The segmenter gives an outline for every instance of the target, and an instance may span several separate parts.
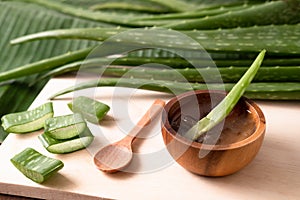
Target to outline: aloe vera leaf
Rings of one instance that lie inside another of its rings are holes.
[[[72,114],[68,115],[53,117],[45,120],[44,127],[44,133],[56,139],[70,139],[77,136],[83,132],[87,127],[86,123],[84,119],[81,114],[77,113]]]
[[[38,183],[41,183],[45,181],[53,175],[58,171],[63,168],[64,164],[63,162],[57,159],[51,158],[43,155],[37,151],[31,148],[26,148],[21,152],[17,154],[12,158],[11,157],[11,161],[15,167],[27,177],[32,180]]]
[[[171,20],[168,22],[173,22],[171,21],[172,19],[174,24],[174,20],[178,20],[187,19],[197,18],[209,16],[216,15],[224,13],[231,11],[244,9],[248,7],[250,5],[247,3],[242,2],[242,3],[237,4],[235,3],[231,6],[219,6],[214,8],[206,9],[202,9],[189,11],[177,13],[172,13],[156,15],[151,16],[147,17],[142,17],[133,19],[134,22],[151,22],[153,23],[158,22],[162,20]]]
[[[180,0],[146,0],[148,1],[158,3],[160,5],[167,7],[173,11],[175,12],[179,12],[191,10],[195,8],[195,5],[192,3]]]
[[[47,73],[43,74],[38,78],[34,81],[34,83],[41,80],[52,76],[56,76],[62,74],[75,71],[81,70],[89,72],[91,70],[92,72],[95,67],[102,67],[107,64],[110,63],[113,65],[128,66],[134,66],[141,65],[146,63],[150,63],[155,66],[154,62],[155,63],[160,63],[159,67],[161,64],[168,65],[172,65],[173,68],[180,67],[191,67],[193,66],[189,63],[179,58],[172,58],[168,59],[164,58],[156,58],[148,57],[150,58],[136,57],[123,57],[125,58],[120,58],[116,59],[112,58],[99,58],[83,60],[67,64],[49,71]],[[211,64],[211,61],[208,63]]]
[[[99,58],[80,61],[72,63],[53,69],[37,78],[35,82],[50,77],[60,75],[66,73],[80,70],[81,72],[92,73],[99,73],[99,68],[107,65],[107,63],[111,63],[110,67],[106,67],[100,72],[104,75],[119,77],[126,75],[126,77],[142,78],[144,79],[148,78],[158,80],[180,80],[192,82],[202,82],[204,81],[202,76],[209,77],[205,82],[213,82],[222,80],[224,82],[236,82],[248,68],[245,65],[249,64],[249,60],[237,61],[230,60],[220,61],[193,60],[193,63],[201,63],[202,67],[200,68],[195,68],[188,62],[179,58],[144,58],[140,57],[136,58],[130,57],[123,57],[118,59],[110,58]],[[260,67],[253,81],[258,82],[295,82],[300,81],[300,66],[268,66],[268,64],[284,64],[288,63],[290,59],[278,59],[272,60],[264,60],[264,65]],[[216,67],[211,67],[213,63],[217,64],[219,72],[222,78],[216,75]],[[292,59],[290,63],[294,64],[299,63],[300,59]],[[147,64],[145,63],[150,63],[146,66],[138,68],[128,67],[131,66],[137,66]],[[229,63],[244,64],[244,66],[232,66]],[[169,67],[168,69],[162,67],[161,65],[165,65]],[[223,66],[225,64],[230,66]]]
[[[292,67],[294,66],[298,66],[300,62],[300,58],[267,58],[267,56],[266,54],[263,64],[263,66],[267,66],[276,67],[276,66],[281,67],[288,66]],[[251,60],[249,59],[243,59],[229,60],[231,59],[222,60],[214,59],[214,64],[215,62],[216,66],[221,67],[236,66],[240,67],[241,66],[247,66],[251,65]]]
[[[248,69],[248,67],[224,67],[216,69],[215,67],[196,68],[174,69],[165,69],[141,68],[117,67],[109,66],[111,67],[106,68],[102,75],[107,76],[112,76],[126,78],[131,78],[129,77],[146,79],[163,80],[172,80],[194,82],[218,82],[221,80],[224,82],[237,82]],[[287,66],[281,67],[278,66],[274,67],[261,67],[252,81],[259,82],[296,82],[300,81],[300,66],[289,67]],[[216,70],[220,73],[221,74],[216,74]],[[203,76],[207,78],[204,81]],[[94,71],[90,70],[90,74]]]
[[[177,20],[171,19],[162,19],[160,20],[132,20],[131,22],[133,25],[134,23],[136,28],[149,27],[162,27],[168,25],[166,24],[170,24],[179,21],[176,19]]]
[[[253,0],[249,2],[250,1],[244,0],[230,0],[226,1],[222,0],[192,0],[193,3],[197,5],[197,10],[200,9],[211,9],[222,6],[231,6],[235,4],[238,5],[238,4],[249,3],[263,3],[267,1],[265,0]]]
[[[93,80],[74,85],[74,86],[63,89],[54,94],[49,97],[50,99],[54,99],[59,96],[72,92],[79,90],[90,88],[99,87],[121,87],[136,88],[153,91],[156,91],[174,94],[178,94],[189,91],[196,90],[205,90],[209,89],[222,90],[225,88],[226,91],[230,91],[234,85],[234,83],[223,83],[225,84],[215,83],[204,84],[202,83],[184,83],[173,81],[155,80],[131,78],[102,78],[98,80]],[[256,82],[249,85],[245,92],[245,96],[252,99],[273,100],[300,100],[300,82],[285,82],[284,84],[281,82]]]
[[[300,50],[299,41],[300,24],[293,25],[276,25],[258,26],[243,28],[210,30],[206,31],[189,31],[183,32],[198,42],[208,51],[216,52],[220,51],[227,52],[254,52],[266,48],[269,54],[279,55],[281,54],[298,55]]]
[[[264,49],[257,57],[249,68],[246,72],[241,78],[234,86],[221,102],[215,107],[204,117],[197,122],[184,136],[185,137],[194,141],[198,139],[202,135],[210,130],[226,118],[226,116],[230,113],[244,93],[246,89],[250,84],[259,69],[262,62],[263,62],[264,56],[266,51]]]
[[[88,81],[81,83],[75,85],[64,89],[50,96],[49,99],[54,99],[59,96],[75,91],[84,89],[97,87],[114,86],[133,88],[137,88],[141,89],[171,93],[173,92],[178,94],[187,91],[193,90],[192,84],[191,84],[176,82],[176,87],[174,83],[174,81],[168,81],[152,80],[144,79],[128,78],[130,79],[124,78],[125,79],[119,78],[100,78],[102,79]],[[203,84],[204,87],[207,88],[206,85]]]
[[[26,76],[45,71],[70,62],[82,59],[86,57],[90,52],[93,48],[90,47],[85,49],[67,53],[65,54],[50,58],[35,62],[19,67],[3,72],[0,73],[0,82],[17,78],[24,76]]]
[[[296,24],[294,25],[277,25],[257,26],[244,28],[224,29],[200,31],[181,31],[185,34],[200,44],[207,52],[257,52],[265,47],[269,54],[284,55],[299,55],[300,53],[299,39],[300,31],[300,24]],[[146,46],[148,45],[155,46],[159,48],[169,48],[191,50],[195,50],[195,43],[188,41],[178,43],[179,38],[178,33],[171,30],[159,29],[151,28],[153,29],[136,29],[136,36],[132,34],[125,41],[120,40],[120,38],[116,37],[116,43],[121,45],[134,44]],[[70,38],[98,40],[103,40],[105,36],[111,36],[110,33],[116,34],[125,31],[126,29],[107,28],[103,29],[99,28],[91,28],[87,29],[53,30],[42,33],[38,33],[18,38],[12,41],[14,43],[18,43],[40,39],[53,38]],[[114,41],[115,38],[111,38],[111,42]],[[155,32],[155,37],[152,36]]]
[[[78,136],[74,138],[66,140],[61,140],[55,139],[44,133],[38,136],[38,137],[42,144],[49,152],[57,154],[62,154],[69,153],[83,149],[87,147],[91,144],[94,139],[94,137],[88,128],[86,128],[83,133],[82,133]]]
[[[200,52],[195,50],[181,49],[176,49],[176,52],[172,51],[172,49],[160,48],[153,48],[149,49],[141,48],[140,50],[138,49],[135,51],[130,52],[125,56],[120,58],[135,58],[133,59],[139,58],[143,58],[150,59],[148,58],[163,59],[173,59],[171,58],[186,60],[190,61],[195,61],[203,63],[211,63],[212,60],[217,61],[220,66],[230,66],[234,62],[235,67],[239,62],[243,63],[246,59],[248,64],[241,64],[244,66],[247,65],[251,65],[251,61],[254,60],[257,54],[256,52],[247,52],[235,51],[231,52],[227,51],[226,52],[220,51],[213,51],[215,52],[210,51],[206,54],[198,53]],[[296,59],[298,57],[289,56],[288,58],[286,55],[282,56],[278,55],[268,55],[267,59],[272,59],[273,61],[276,57],[277,60],[285,58],[284,61],[290,60],[294,63],[296,62],[290,59]],[[298,61],[296,64],[280,64],[283,65],[298,65],[299,63]],[[175,62],[173,66],[178,66]],[[273,65],[280,65],[278,64],[270,64]],[[180,68],[179,66],[175,68]],[[159,61],[163,63],[165,62]],[[207,64],[203,65],[206,66]],[[285,62],[280,62],[283,63]]]
[[[128,30],[120,27],[114,28],[102,28],[98,27],[100,28],[89,28],[67,29],[53,30],[37,33],[36,33],[29,35],[22,36],[18,38],[11,40],[10,44],[18,44],[39,39],[70,39],[90,39],[92,38],[93,40],[102,41],[123,31]]]
[[[143,25],[136,23],[135,24],[132,20],[136,18],[135,16],[115,14],[111,14],[100,12],[94,12],[84,9],[80,9],[71,5],[70,5],[55,1],[43,0],[22,0],[25,2],[30,2],[38,4],[46,7],[52,9],[59,11],[63,13],[82,18],[92,20],[99,21],[111,24],[115,24],[124,26],[133,27],[138,27],[143,26]],[[174,7],[174,11],[179,10],[177,9],[184,10],[191,10],[195,8],[195,6],[188,3],[183,2],[176,0],[172,0],[172,2],[167,1],[163,1],[164,5],[168,5],[171,6],[170,8]],[[179,2],[179,4],[185,4],[178,7],[177,2]],[[189,9],[186,8],[189,7]]]
[[[251,6],[250,2],[242,2],[238,4],[234,3],[234,5],[223,7],[225,6],[219,6],[213,9],[206,9],[194,10],[185,12],[177,13],[164,14],[142,17],[139,18],[137,17],[132,20],[132,23],[141,27],[161,26],[164,27],[164,26],[168,26],[171,24],[175,24],[182,23],[183,20],[187,20],[195,19],[199,20],[202,19],[200,18],[205,19],[210,16],[215,16],[221,14],[229,13],[235,11],[240,11],[247,8],[251,7]]]
[[[158,5],[155,3],[144,1],[138,3],[126,2],[107,2],[98,4],[94,4],[94,5],[90,7],[90,9],[95,11],[100,10],[110,9],[117,10],[125,10],[141,12],[146,13],[168,13],[172,11],[168,8],[164,6]]]
[[[51,102],[49,102],[35,108],[31,110],[20,112],[7,114],[7,115],[2,116],[1,120],[2,122],[2,127],[3,127],[5,131],[9,132],[18,133],[26,133],[38,130],[44,127],[44,121],[49,118],[53,117],[53,107]]]
[[[141,57],[122,57],[117,59],[109,58],[100,58],[83,60],[67,64],[49,71],[47,73],[43,74],[36,79],[36,82],[46,78],[80,70],[93,72],[97,71],[97,67],[100,68],[107,65],[109,62],[111,65],[124,66],[138,66],[148,64],[146,65],[155,69],[160,69],[162,64],[163,65],[170,67],[174,69],[184,69],[187,71],[195,71],[194,66],[189,62],[185,60],[178,57],[169,58]],[[287,58],[281,59],[276,58],[274,59],[264,59],[264,65],[260,69],[254,80],[279,81],[298,81],[299,67],[300,59],[294,58]],[[224,74],[226,80],[231,80],[226,76],[233,76],[236,72],[236,77],[239,77],[240,73],[245,72],[248,67],[243,67],[247,65],[251,65],[251,61],[249,59],[239,60],[214,60],[213,62],[210,60],[200,60],[188,59],[193,61],[191,63],[201,63],[201,67],[210,67],[214,63],[218,67],[221,74]],[[116,72],[123,74],[130,69],[124,69],[124,72]],[[117,69],[117,71],[122,71],[121,69]],[[225,67],[227,69],[219,69]],[[228,73],[231,71],[233,73]],[[237,80],[233,78],[232,80]]]
[[[164,26],[164,27],[178,30],[205,29],[231,28],[238,27],[247,27],[255,25],[265,25],[272,24],[276,25],[281,24],[295,24],[300,22],[300,2],[297,0],[289,0],[283,1],[274,1],[268,2],[261,4],[254,5],[249,8],[230,12],[217,15],[213,16],[208,16],[205,18],[186,20],[178,22]]]
[[[68,107],[75,113],[79,113],[88,121],[92,123],[97,124],[100,122],[110,109],[111,108],[107,105],[103,103],[93,99],[84,96],[80,96],[75,98],[74,97],[73,101],[68,103]]]

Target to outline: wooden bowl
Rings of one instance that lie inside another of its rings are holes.
[[[204,116],[225,97],[226,93],[222,91],[215,91],[199,90],[185,93],[178,96],[172,99],[166,104],[165,109],[162,115],[162,135],[167,149],[171,155],[181,166],[190,171],[197,174],[207,176],[225,176],[236,172],[244,167],[252,161],[258,152],[262,144],[265,131],[265,118],[260,108],[252,101],[244,97],[242,97],[232,111],[224,121],[207,133],[207,135],[203,141],[199,142],[192,141],[185,138],[181,129],[184,125],[186,116],[191,117],[198,120]],[[216,136],[210,139],[209,135]]]

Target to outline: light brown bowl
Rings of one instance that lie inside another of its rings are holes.
[[[185,93],[178,96],[172,99],[166,104],[165,109],[162,115],[162,135],[167,149],[171,155],[181,166],[190,171],[197,174],[207,176],[225,176],[236,172],[244,167],[252,161],[258,152],[263,141],[265,130],[265,118],[260,108],[252,101],[243,96],[238,103],[224,121],[207,134],[220,134],[220,130],[222,136],[220,141],[216,144],[216,140],[207,144],[206,141],[201,142],[190,141],[177,132],[181,125],[176,127],[171,125],[174,120],[181,116],[189,115],[196,119],[200,119],[204,116],[225,97],[226,93],[222,91],[215,91],[199,90]]]

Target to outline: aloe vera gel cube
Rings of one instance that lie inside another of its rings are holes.
[[[81,114],[77,113],[68,115],[60,116],[59,116],[47,119],[45,122],[44,129],[44,133],[55,139],[70,139],[77,136],[84,131],[87,127],[86,122],[82,116]]]
[[[53,107],[52,102],[48,102],[44,104],[31,110],[4,115],[1,119],[4,130],[8,132],[19,133],[24,133],[31,132],[37,130],[38,130],[44,127],[44,121],[49,118],[53,117],[54,112],[53,111]]]
[[[88,128],[86,128],[84,132],[77,136],[71,139],[65,140],[61,140],[55,139],[46,134],[45,133],[38,136],[39,139],[43,145],[46,149],[48,151],[52,153],[58,154],[62,154],[69,153],[83,149],[90,145],[94,139],[94,137]]]
[[[93,99],[84,96],[80,96],[75,98],[74,98],[72,102],[68,103],[68,107],[75,113],[81,113],[86,120],[92,123],[96,124],[100,123],[98,122],[103,119],[103,118],[107,113],[110,109],[111,108],[107,105],[103,103]]]

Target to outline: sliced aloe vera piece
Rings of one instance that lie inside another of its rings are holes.
[[[105,116],[110,109],[111,108],[107,105],[103,103],[87,97],[83,96],[79,96],[79,97],[74,98],[72,102],[68,103],[68,107],[74,112],[77,113],[81,113],[86,120],[92,123],[98,124],[101,119]]]
[[[54,138],[57,139],[70,139],[80,134],[87,128],[86,123],[84,119],[81,114],[77,113],[73,114],[61,116],[50,118],[45,121],[44,129],[44,133],[48,134],[49,136]]]
[[[64,166],[63,162],[59,160],[45,156],[35,150],[31,148],[26,148],[26,149],[16,155],[12,158],[11,157],[11,161],[15,167],[27,177],[32,180],[38,183],[42,183],[59,170]]]
[[[61,140],[55,139],[46,134],[45,133],[38,136],[39,139],[43,145],[49,152],[57,154],[61,154],[73,152],[81,149],[85,148],[91,144],[94,138],[94,137],[88,128],[86,128],[84,132],[78,136],[72,139],[66,140]]]
[[[34,109],[26,111],[8,114],[3,116],[1,119],[4,130],[8,132],[19,133],[25,133],[30,132],[41,129],[44,125],[44,121],[49,118],[53,117],[53,107],[52,102],[48,102]]]
[[[246,72],[241,78],[234,86],[222,101],[214,108],[204,117],[195,124],[184,136],[189,139],[193,140],[197,140],[200,136],[210,130],[219,123],[226,118],[227,115],[231,112],[250,84],[260,67],[263,61],[266,51],[267,50],[262,50],[260,53]]]

